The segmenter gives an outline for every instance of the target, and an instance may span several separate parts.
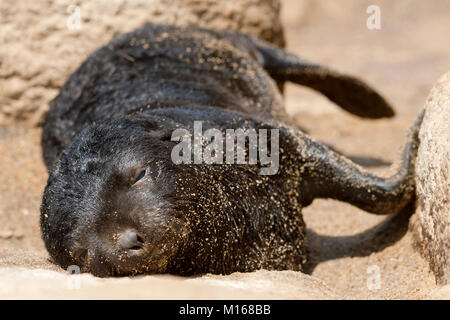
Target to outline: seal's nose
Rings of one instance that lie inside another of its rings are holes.
[[[143,248],[144,244],[144,242],[141,236],[136,232],[131,230],[126,230],[120,237],[118,243],[121,248],[125,250],[139,250]]]

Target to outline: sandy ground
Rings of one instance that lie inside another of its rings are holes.
[[[310,259],[306,273],[261,271],[247,274],[234,274],[226,277],[208,275],[192,278],[181,278],[170,276],[149,276],[132,279],[98,279],[89,275],[71,276],[49,262],[39,232],[39,206],[47,174],[41,158],[40,129],[21,126],[2,126],[0,130],[0,298],[205,298],[380,299],[450,298],[450,288],[438,288],[427,264],[413,248],[408,226],[407,212],[390,217],[374,216],[346,204],[328,200],[316,201],[303,212],[308,228]],[[330,143],[362,164],[370,165],[374,171],[381,172],[397,158],[404,134],[423,105],[430,88],[439,76],[450,69],[450,44],[447,39],[450,28],[450,0],[435,0],[431,3],[418,0],[379,1],[347,0],[338,3],[332,0],[308,1],[284,0],[282,14],[288,49],[310,60],[329,65],[362,78],[379,90],[395,106],[397,117],[387,120],[367,121],[351,116],[310,90],[289,85],[286,91],[287,108],[297,122],[314,137]],[[366,7],[375,3],[381,7],[381,30],[366,29]]]

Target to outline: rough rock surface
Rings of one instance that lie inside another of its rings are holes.
[[[8,1],[0,1],[0,124],[24,121],[28,124],[35,125],[39,124],[48,108],[48,102],[56,96],[60,87],[66,79],[93,50],[107,42],[115,35],[132,30],[149,22],[182,25],[194,24],[209,28],[228,29],[250,33],[281,46],[285,44],[279,16],[280,0],[102,0],[85,2],[68,0],[54,1],[39,0],[35,1],[19,0],[12,7]]]
[[[450,300],[450,285],[446,285],[439,287],[432,292],[430,294],[427,298],[433,300]]]
[[[416,215],[412,222],[416,243],[419,250],[427,259],[436,276],[438,283],[446,284],[450,282],[450,71],[440,78],[430,93],[425,105],[426,113],[420,132],[420,138],[421,142],[416,165],[416,180],[417,186],[418,208]]]
[[[123,298],[123,292],[128,292],[126,299],[163,299],[169,296],[173,299],[310,299],[340,299],[321,281],[311,276],[291,271],[277,271],[271,272],[263,270],[252,273],[235,273],[228,276],[221,276],[207,275],[188,279],[166,275],[160,275],[132,278],[100,279],[89,274],[71,275],[44,269],[28,269],[18,267],[14,268],[0,268],[0,299],[12,299],[16,298],[33,299],[114,299]],[[158,288],[158,290],[149,290],[149,288]]]

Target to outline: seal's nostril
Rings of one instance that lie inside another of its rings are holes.
[[[119,240],[119,244],[122,249],[138,250],[143,248],[144,242],[141,236],[139,236],[135,231],[131,231],[130,230],[126,231],[120,236]]]

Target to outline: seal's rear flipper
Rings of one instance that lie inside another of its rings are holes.
[[[289,81],[315,89],[340,106],[345,110],[351,113],[364,118],[375,118],[392,117],[394,113],[393,109],[385,99],[373,89],[359,79],[343,74],[334,71],[322,66],[308,62],[298,57],[283,50],[258,39],[251,37],[252,42],[262,56],[262,63],[264,67],[275,80],[279,82]]]
[[[419,141],[418,136],[419,129],[425,112],[422,111],[412,127],[407,137],[407,142],[404,148],[400,167],[394,175],[385,178],[377,176],[366,171],[343,156],[335,152],[326,146],[302,136],[299,140],[301,164],[301,179],[305,185],[303,189],[311,191],[304,197],[304,205],[308,204],[315,198],[331,198],[349,203],[369,212],[379,214],[389,214],[397,212],[408,204],[414,197],[415,189],[414,170]]]

